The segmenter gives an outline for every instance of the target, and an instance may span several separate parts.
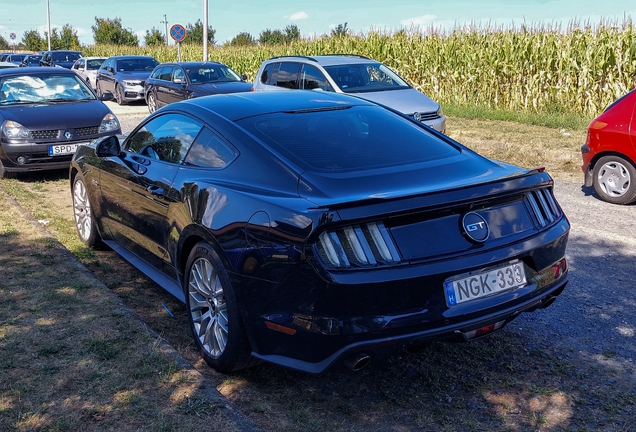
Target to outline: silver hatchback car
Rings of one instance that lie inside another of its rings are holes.
[[[381,62],[357,55],[320,55],[316,56],[288,56],[274,57],[263,62],[260,67],[253,85],[253,91],[263,91],[293,89],[318,90],[349,94],[390,107],[419,121],[443,133],[446,131],[446,118],[443,114],[440,104],[412,87],[402,78]]]

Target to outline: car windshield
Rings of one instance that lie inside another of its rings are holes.
[[[192,83],[226,82],[236,82],[241,81],[240,77],[228,67],[219,65],[200,65],[202,66],[187,67],[185,68],[189,78]]]
[[[412,164],[454,156],[460,152],[457,148],[426,132],[423,127],[377,106],[347,106],[324,110],[310,110],[270,114],[242,119],[238,123],[277,152],[285,155],[299,165],[315,170],[324,171],[353,171]]]
[[[73,62],[81,57],[79,53],[69,52],[58,52],[56,53],[52,53],[51,57],[53,61],[62,62]]]
[[[24,75],[10,76],[6,77],[0,81],[0,105],[6,105],[24,103],[41,103],[56,102],[96,100],[95,96],[83,81],[74,75],[40,74],[36,75]]]
[[[387,67],[381,63],[367,63],[363,64],[357,64],[330,66],[324,68],[344,93],[368,92],[403,89],[409,88],[409,85],[400,77]]]
[[[105,60],[106,59],[88,59],[90,60],[86,60],[86,69],[91,70],[98,70],[102,64]]]
[[[130,58],[126,59],[121,59],[117,60],[117,65],[116,70],[120,72],[131,72],[148,71],[152,71],[159,63],[155,59],[149,58]]]

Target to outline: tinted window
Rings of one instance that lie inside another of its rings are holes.
[[[328,110],[305,111],[290,113],[276,113],[240,120],[238,123],[247,130],[260,138],[276,151],[286,155],[298,164],[317,170],[350,171],[411,164],[448,157],[459,154],[459,150],[451,145],[428,133],[421,126],[379,107],[371,106],[354,106]]]
[[[382,90],[391,90],[409,88],[408,84],[400,77],[387,67],[381,63],[369,63],[365,64],[361,64],[330,66],[324,68],[344,93],[365,92],[370,92]]]
[[[155,59],[151,58],[125,58],[123,59],[118,59],[117,61],[116,70],[120,72],[151,71],[159,64]]]
[[[269,84],[269,81],[272,75],[273,63],[269,63],[271,64],[266,65],[261,75],[260,79],[263,84]]]
[[[189,165],[202,167],[219,168],[223,167],[233,160],[236,156],[235,152],[217,136],[208,129],[204,128],[195,141],[190,150],[186,158],[185,163]]]
[[[298,76],[301,63],[286,62],[282,62],[280,68],[278,71],[276,85],[280,87],[291,89],[298,89]]]
[[[203,65],[185,68],[191,83],[224,82],[235,82],[240,81],[240,77],[227,66],[221,65],[207,64]]]
[[[62,62],[73,62],[81,57],[79,53],[67,52],[55,52],[53,53],[52,54],[52,59],[53,61]]]
[[[100,67],[104,60],[102,59],[91,59],[86,61],[86,69],[91,70],[96,70]]]
[[[176,78],[184,80],[185,79],[185,75],[183,69],[180,67],[175,67],[173,77],[173,79],[177,79]]]
[[[166,81],[171,81],[171,77],[173,69],[173,67],[171,66],[166,66],[162,68],[160,73],[158,79]]]
[[[181,163],[201,129],[202,125],[189,117],[178,114],[168,114],[154,118],[143,126],[143,127],[132,134],[125,145],[130,152],[137,153],[150,158],[172,163]]]
[[[300,88],[310,90],[318,89],[328,91],[333,91],[333,89],[322,72],[316,67],[312,65],[308,65],[304,64],[302,68],[301,75],[301,84]]]

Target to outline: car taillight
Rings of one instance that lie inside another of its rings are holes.
[[[400,262],[401,258],[386,227],[381,223],[373,223],[346,227],[323,232],[319,237],[316,246],[319,255],[326,264],[336,268],[367,267]]]

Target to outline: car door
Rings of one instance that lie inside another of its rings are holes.
[[[98,81],[97,86],[99,90],[102,94],[108,92],[114,93],[115,85],[115,75],[116,59],[108,59],[103,63],[98,72]]]
[[[188,98],[188,85],[184,70],[179,66],[175,66],[173,72],[171,80],[170,91],[169,103],[177,102],[184,100]]]
[[[155,92],[157,107],[158,108],[162,107],[170,103],[171,96],[172,76],[173,66],[164,66],[159,73],[155,82]]]
[[[71,68],[71,69],[79,75],[82,79],[86,80],[85,72],[84,71],[85,59],[81,58],[76,61],[75,62]]]
[[[168,113],[151,119],[132,132],[124,142],[119,156],[107,158],[102,162],[99,182],[101,186],[102,198],[102,221],[114,240],[127,250],[159,270],[164,270],[164,260],[169,261],[166,246],[171,227],[167,217],[168,212],[178,194],[173,188],[173,180],[186,154],[202,127],[200,122],[182,114]]]

